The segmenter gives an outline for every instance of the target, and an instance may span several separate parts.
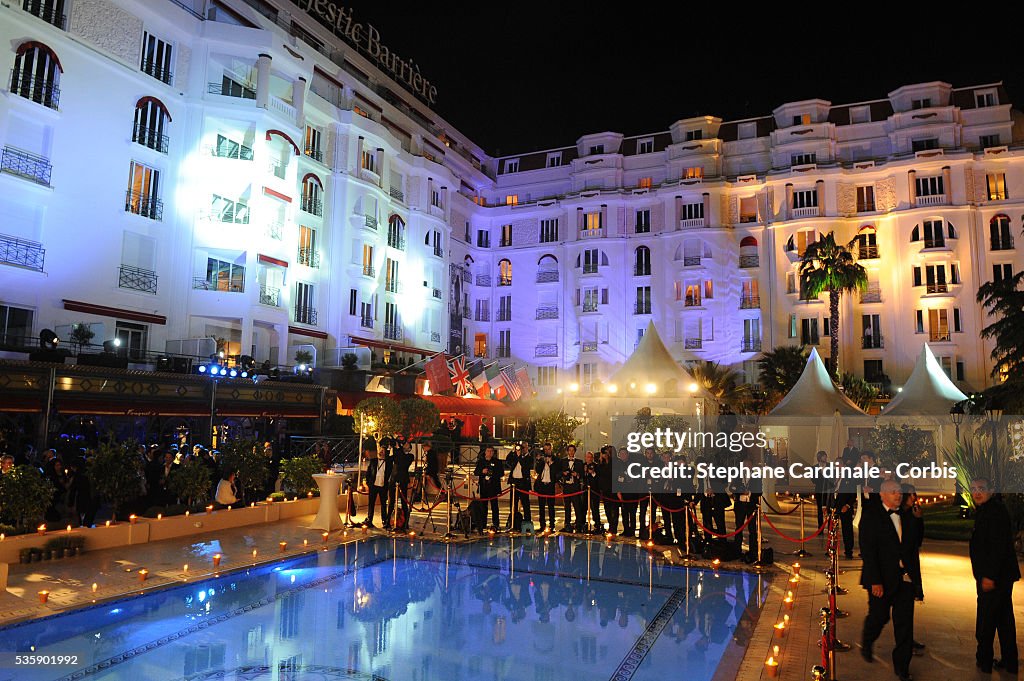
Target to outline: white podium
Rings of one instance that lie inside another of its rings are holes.
[[[341,486],[344,475],[313,474],[313,477],[320,491],[320,503],[318,513],[311,526],[314,529],[330,531],[344,527],[338,508],[338,499]]]

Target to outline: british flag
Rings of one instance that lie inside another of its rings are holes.
[[[449,372],[451,376],[451,381],[455,388],[457,395],[465,395],[472,392],[472,384],[470,380],[469,372],[464,365],[464,360],[462,356],[458,356],[451,361],[449,365]]]

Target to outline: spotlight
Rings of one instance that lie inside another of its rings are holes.
[[[55,332],[50,329],[44,329],[39,333],[40,347],[45,350],[55,350],[59,343],[59,339],[55,333]]]
[[[247,355],[243,355],[239,357],[240,376],[245,379],[254,373],[255,365],[255,359],[252,357]]]
[[[207,366],[205,365],[200,365],[198,368],[198,372],[201,374],[205,374],[207,371]]]
[[[229,372],[229,377],[234,378],[238,376],[238,373],[236,369],[232,368]]]

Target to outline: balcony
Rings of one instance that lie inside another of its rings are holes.
[[[801,334],[801,344],[804,345],[816,346],[820,344],[820,339],[819,335],[815,334]]]
[[[385,288],[387,292],[395,294],[401,293],[403,289],[402,283],[396,278],[387,278],[385,284]]]
[[[11,236],[0,234],[0,264],[15,266],[35,271],[42,272],[44,267],[45,251],[41,243],[24,240]]]
[[[362,273],[363,275],[371,278],[375,277],[375,267],[371,264],[364,264],[362,267]]]
[[[595,341],[589,341],[581,343],[581,352],[598,352],[598,343]]]
[[[874,201],[870,200],[871,201],[858,201],[857,203],[856,212],[861,213],[874,212],[876,209]]]
[[[591,299],[587,300],[584,300],[582,307],[582,312],[587,313],[598,312],[598,304],[597,300]]]
[[[878,245],[870,245],[860,244],[858,247],[857,258],[861,260],[868,259],[875,259],[879,258]]]
[[[389,234],[387,243],[389,247],[393,248],[397,250],[404,251],[406,247],[406,242],[404,236],[399,235]]]
[[[168,85],[173,81],[173,74],[170,69],[158,65],[158,63],[152,60],[146,60],[142,62],[141,71]]]
[[[684,307],[701,307],[702,303],[702,298],[698,296],[689,295],[684,297]]]
[[[699,338],[684,338],[683,343],[684,349],[693,350],[698,350],[702,349],[703,343],[703,339]]]
[[[378,229],[378,220],[375,216],[369,215],[364,215],[364,226],[369,229],[376,230]]]
[[[276,240],[282,240],[283,236],[284,224],[280,221],[272,221],[267,223],[265,230],[265,235],[270,238]]]
[[[633,269],[633,276],[651,276],[651,268],[649,264],[647,265],[635,265]]]
[[[993,251],[1014,250],[1014,240],[1012,235],[1003,235],[1000,237],[990,239],[991,250]]]
[[[0,159],[0,172],[7,173],[43,186],[49,186],[52,167],[48,159],[14,147],[6,146]]]
[[[391,340],[400,341],[404,340],[404,331],[401,324],[389,323],[384,324],[384,338]]]
[[[535,320],[558,319],[559,313],[558,307],[555,305],[541,305],[536,308]]]
[[[860,303],[880,303],[882,300],[880,285],[876,283],[874,284],[868,284],[860,293]]]
[[[440,332],[432,331],[430,334],[430,342],[435,343],[441,343],[441,336]]]
[[[133,136],[132,141],[161,153],[167,154],[169,149],[169,136],[160,134],[157,130],[136,124],[133,129]]]
[[[683,256],[683,266],[688,267],[701,266],[702,257],[700,256]]]
[[[633,315],[647,315],[651,314],[651,305],[650,301],[635,301],[633,308]]]
[[[943,248],[946,246],[945,239],[940,237],[941,238],[925,238],[923,241],[923,248],[928,249],[939,248]]]
[[[119,280],[118,284],[119,288],[153,294],[157,294],[157,274],[153,271],[132,266],[122,264],[119,269]]]
[[[271,287],[261,283],[259,291],[259,300],[260,304],[275,307],[280,307],[280,289],[275,287]]]
[[[536,283],[557,283],[559,280],[559,272],[556,270],[538,270],[536,277]]]
[[[477,274],[475,281],[476,286],[487,287],[491,287],[491,276],[488,274]]]
[[[193,277],[193,290],[214,291],[236,293],[244,293],[244,281],[240,279],[201,277]]]
[[[741,255],[739,258],[739,268],[744,269],[759,267],[759,255]]]
[[[57,3],[40,0],[24,0],[23,9],[33,15],[62,30],[66,30],[66,18],[64,14],[59,13]]]
[[[679,227],[680,230],[692,229],[705,227],[705,219],[702,217],[699,218],[687,219],[680,220]]]
[[[440,300],[443,296],[441,289],[434,287],[431,291],[432,298]]]
[[[362,315],[360,318],[360,327],[364,329],[373,329],[374,325],[374,321],[372,317],[367,315]]]
[[[740,300],[740,309],[758,309],[760,306],[760,300],[759,295],[741,295]]]
[[[880,349],[884,348],[884,338],[880,335],[866,335],[862,337],[862,349]]]
[[[322,150],[318,148],[310,147],[306,147],[304,151],[305,155],[310,158],[318,162],[323,162],[323,157]]]
[[[916,196],[916,205],[920,207],[941,205],[946,203],[946,195],[944,194],[939,194],[920,196]]]
[[[287,101],[272,94],[268,98],[268,107],[270,111],[275,111],[283,116],[290,123],[294,124],[297,114],[295,107]]]
[[[760,338],[748,338],[746,337],[741,339],[740,350],[742,352],[760,352],[762,348],[762,342]]]
[[[595,263],[584,263],[582,269],[582,274],[586,275],[591,274],[598,274],[598,265]]]
[[[309,247],[300,247],[297,256],[297,263],[312,268],[320,268],[320,253],[314,249]]]
[[[286,178],[287,170],[287,165],[278,160],[271,160],[268,164],[268,171],[277,178],[283,180]]]
[[[557,357],[558,353],[558,345],[555,343],[543,343],[535,345],[535,357]]]
[[[951,342],[951,336],[949,331],[934,331],[929,333],[929,342]]]
[[[501,322],[507,322],[511,321],[512,316],[511,309],[507,307],[500,307],[497,313],[496,321]]]
[[[401,189],[397,187],[391,186],[389,189],[389,195],[394,199],[398,201],[404,202],[405,198],[404,193]]]
[[[318,197],[310,196],[305,194],[301,197],[300,204],[300,209],[304,212],[319,217],[323,217],[323,205],[322,200]]]
[[[948,288],[948,284],[944,283],[930,283],[926,285],[926,292],[929,294],[945,294],[949,292]]]
[[[499,276],[497,286],[501,287],[512,286],[512,278],[509,276]]]
[[[29,77],[12,69],[11,87],[10,92],[57,111],[60,92],[58,86],[43,79]]]
[[[599,228],[597,229],[583,229],[579,230],[578,237],[580,240],[604,237],[604,228]]]
[[[489,309],[481,308],[476,311],[475,321],[482,322],[486,322],[490,321],[490,314]]]
[[[129,191],[126,192],[126,204],[125,208],[126,212],[132,213],[150,219],[159,221],[162,220],[162,201],[150,195]]]
[[[294,322],[310,325],[316,325],[318,317],[317,310],[315,307],[307,306],[296,306],[294,309]]]
[[[818,217],[819,213],[819,210],[817,206],[810,206],[808,207],[794,208],[792,211],[792,215],[793,219],[796,219],[810,217]]]
[[[496,349],[496,358],[509,358],[511,355],[511,350],[509,346],[501,346],[499,345]]]
[[[444,251],[442,247],[435,245],[433,248],[433,254],[435,257],[442,258],[445,256]]]

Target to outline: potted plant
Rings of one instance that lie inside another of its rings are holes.
[[[203,463],[197,459],[191,459],[171,472],[168,484],[170,490],[181,500],[191,506],[199,505],[207,500],[212,483],[209,468]]]
[[[313,359],[313,355],[309,350],[300,349],[296,351],[294,358],[296,365],[308,365],[312,363]]]
[[[92,482],[93,490],[98,497],[112,505],[112,517],[115,521],[124,504],[136,497],[139,491],[139,482],[143,476],[142,463],[136,454],[137,444],[133,440],[120,444],[112,440],[114,436],[110,435],[100,443],[93,458],[89,462],[89,478]]]
[[[254,440],[239,439],[230,441],[221,450],[221,471],[236,471],[236,482],[240,489],[239,498],[244,503],[255,499],[261,490],[267,489],[271,471],[271,461],[264,451],[262,446]]]
[[[77,346],[77,350],[81,352],[83,346],[91,344],[92,339],[95,337],[95,332],[91,329],[89,324],[81,322],[73,325],[70,335],[70,340]]]
[[[274,492],[269,495],[268,499],[272,502],[277,503],[282,502],[286,500],[286,494],[283,492]]]
[[[0,477],[0,518],[7,524],[24,531],[37,527],[44,517],[45,512],[51,502],[54,490],[52,483],[41,476],[36,468],[26,465],[19,465]]]
[[[289,491],[300,495],[304,495],[317,488],[312,475],[323,471],[319,461],[314,456],[302,456],[293,458],[282,460],[281,465],[284,487]]]

